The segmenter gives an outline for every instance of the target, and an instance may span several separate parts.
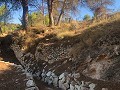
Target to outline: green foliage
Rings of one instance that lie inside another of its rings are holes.
[[[86,14],[83,19],[84,20],[88,21],[89,20],[91,19],[90,15]]]
[[[0,16],[4,14],[5,12],[5,5],[2,5],[0,8]]]
[[[8,9],[5,5],[1,5],[3,6],[0,6],[0,22],[4,22],[5,24],[11,20],[12,19],[10,13]]]
[[[49,23],[49,16],[47,14],[45,17],[45,25],[47,25],[48,27]]]
[[[4,17],[5,11],[6,13],[5,5],[2,5],[0,8],[0,21],[2,21]]]
[[[17,24],[8,24],[8,22],[5,26],[3,22],[0,22],[1,27],[2,31],[2,33],[11,32],[15,30],[17,30],[19,25]]]
[[[28,18],[30,27],[31,26],[42,25],[48,25],[49,21],[49,19],[48,15],[44,16],[41,12],[34,12],[30,14],[29,14]]]

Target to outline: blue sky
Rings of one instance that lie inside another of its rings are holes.
[[[93,13],[87,8],[81,8],[80,11],[80,13],[76,14],[74,18],[74,19],[81,20],[83,20],[81,19],[85,16],[84,15],[88,14],[92,16],[93,16]],[[19,20],[22,15],[22,10],[18,10],[20,11],[13,11],[15,12],[11,15],[13,16],[13,20],[11,20],[11,23],[19,23],[20,25],[20,20]],[[115,4],[111,6],[109,6],[109,8],[115,11],[119,10],[120,12],[120,0],[115,0]]]

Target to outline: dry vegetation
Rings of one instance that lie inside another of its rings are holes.
[[[21,30],[14,32],[14,35],[18,37],[17,40],[20,46],[21,45],[21,50],[27,50],[36,46],[39,42],[43,43],[48,42],[56,43],[56,41],[63,41],[67,39],[68,41],[68,38],[71,42],[71,40],[70,38],[74,38],[78,39],[75,41],[72,41],[74,43],[78,40],[81,43],[77,46],[90,46],[97,40],[102,36],[104,36],[109,31],[114,30],[118,30],[120,25],[118,25],[120,20],[120,13],[115,13],[115,14],[104,17],[99,18],[99,19],[87,21],[79,22],[74,21],[70,23],[64,23],[59,27],[48,27],[42,26],[32,27],[26,32]]]

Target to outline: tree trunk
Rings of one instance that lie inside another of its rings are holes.
[[[60,14],[58,18],[58,20],[56,26],[59,26],[61,22],[62,17],[64,13],[64,11],[66,0],[64,0],[62,9],[61,10]]]
[[[22,25],[23,29],[27,30],[28,28],[28,0],[22,0],[21,5],[22,3],[23,12],[22,21]]]
[[[64,12],[62,10],[58,18],[58,20],[56,26],[60,26],[60,25],[62,18]]]
[[[44,0],[42,0],[42,8],[43,20],[43,25],[45,25],[45,20],[44,9]]]
[[[48,9],[49,17],[49,25],[50,27],[54,26],[54,25],[53,12],[52,6],[53,2],[53,0],[47,0]]]

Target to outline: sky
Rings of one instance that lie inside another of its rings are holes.
[[[82,20],[85,14],[86,15],[87,14],[91,16],[92,18],[93,14],[88,8],[80,8],[80,12],[75,15],[74,18],[74,19],[78,20]],[[13,15],[12,13],[13,19],[12,18],[11,23],[20,24],[20,20],[19,19],[21,18],[22,14],[22,10],[18,10],[20,11],[14,11]],[[114,5],[107,7],[114,11],[118,11],[119,10],[120,12],[120,0],[115,0],[115,1]]]

